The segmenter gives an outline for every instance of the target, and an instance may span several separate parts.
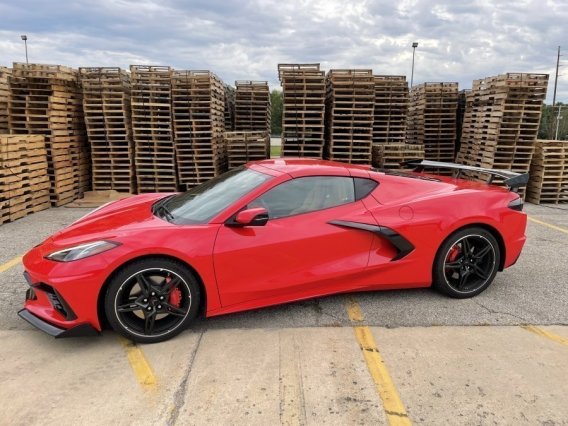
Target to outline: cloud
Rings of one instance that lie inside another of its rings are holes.
[[[272,86],[278,86],[277,63],[321,63],[323,68],[372,68],[376,74],[410,75],[413,41],[420,42],[416,52],[415,83],[426,81],[458,81],[463,89],[470,87],[472,80],[505,72],[531,72],[554,73],[557,46],[567,41],[568,3],[563,0],[534,1],[530,0],[481,0],[470,2],[419,0],[353,0],[243,0],[238,2],[211,0],[114,0],[59,2],[51,0],[27,0],[24,4],[0,0],[0,14],[3,18],[0,33],[0,65],[25,60],[20,34],[28,34],[30,61],[44,63],[59,63],[72,66],[127,66],[140,63],[172,66],[181,69],[211,69],[231,84],[237,79],[267,79]],[[559,78],[558,100],[568,101],[568,74]]]

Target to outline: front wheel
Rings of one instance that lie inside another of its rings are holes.
[[[133,341],[143,343],[154,343],[170,339],[180,333],[197,316],[200,300],[199,286],[193,274],[181,263],[167,259],[152,258],[137,261],[120,270],[112,279],[105,295],[105,311],[110,324],[116,332]]]
[[[475,296],[485,290],[492,282],[498,270],[501,256],[499,246],[494,236],[488,231],[482,228],[470,227],[459,231],[451,235],[441,246],[436,256],[433,273],[434,277],[433,286],[440,291],[454,298],[467,298]]]

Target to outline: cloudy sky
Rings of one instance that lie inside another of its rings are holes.
[[[338,68],[372,68],[376,74],[411,75],[412,41],[420,42],[416,54],[415,83],[427,81],[459,81],[461,88],[469,88],[473,79],[508,72],[551,73],[548,101],[552,100],[552,87],[557,45],[563,45],[566,50],[558,86],[558,99],[568,103],[568,0],[482,0],[478,1],[358,0],[186,0],[0,0],[0,66],[26,60],[20,34],[28,34],[30,62],[53,63],[74,66],[118,66],[127,68],[131,64],[170,65],[179,69],[210,69],[230,84],[237,79],[268,80],[271,86],[278,86],[277,63],[321,63],[323,69]]]

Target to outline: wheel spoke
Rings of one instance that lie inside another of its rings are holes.
[[[462,240],[462,245],[463,251],[466,256],[470,254],[471,250],[471,247],[467,238],[467,237]]]
[[[470,276],[470,272],[468,271],[464,271],[460,273],[459,281],[458,285],[458,289],[463,289],[467,282],[468,277]]]
[[[447,263],[444,265],[446,269],[457,269],[461,268],[462,264],[458,261],[454,261],[456,262],[451,262]]]
[[[144,333],[148,335],[151,335],[154,329],[155,322],[156,316],[156,311],[146,312],[145,316]]]
[[[483,258],[490,252],[492,247],[489,245],[486,246],[478,252],[474,254],[474,258],[477,260],[481,260]]]
[[[126,313],[127,312],[132,312],[141,310],[144,308],[136,301],[132,301],[134,302],[129,302],[125,304],[121,305],[117,307],[117,311]]]
[[[172,305],[168,303],[163,303],[163,305],[166,309],[166,313],[176,316],[184,317],[187,313],[187,310],[181,309]]]
[[[487,273],[484,272],[479,265],[474,265],[473,267],[475,275],[476,275],[484,280],[486,280],[488,277]]]
[[[169,282],[165,282],[165,284],[163,288],[162,293],[164,296],[169,296],[172,292],[181,282],[181,281],[177,276],[172,278],[171,278]]]
[[[151,289],[151,283],[149,279],[142,273],[140,273],[136,275],[136,279],[141,289],[143,294],[147,297],[150,295]]]

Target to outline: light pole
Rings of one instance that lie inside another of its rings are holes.
[[[411,80],[410,84],[410,88],[412,88],[413,84],[414,69],[415,57],[415,51],[417,46],[418,48],[418,42],[413,42],[412,45],[413,50],[412,63]]]
[[[21,38],[24,42],[25,46],[26,64],[28,64],[28,58],[27,41],[27,35],[21,35]]]

